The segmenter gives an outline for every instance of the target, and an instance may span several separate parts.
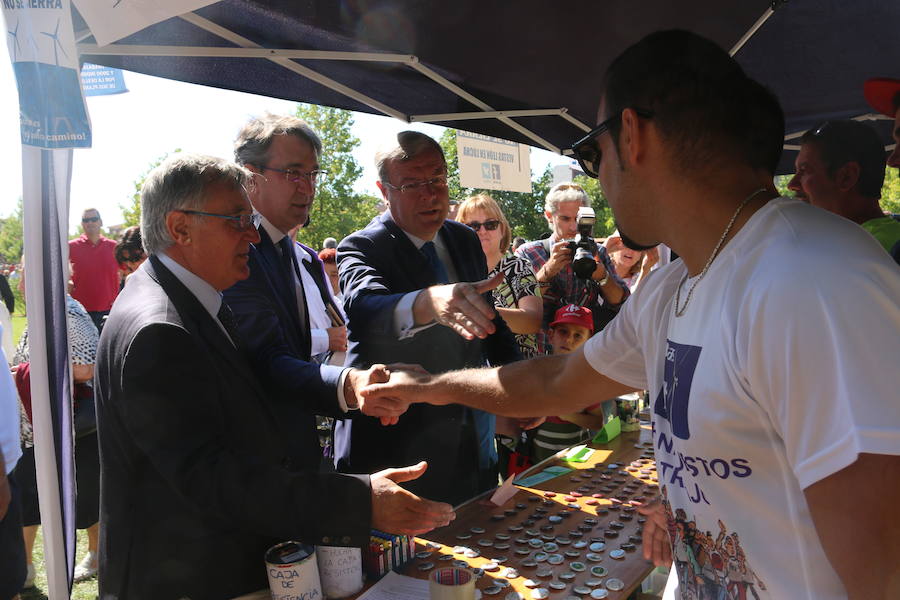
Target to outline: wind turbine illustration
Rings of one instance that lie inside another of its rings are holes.
[[[61,19],[58,19],[56,29],[52,34],[48,32],[41,32],[42,34],[47,36],[54,40],[54,54],[55,62],[56,66],[59,66],[58,57],[58,52],[62,52],[67,59],[69,57],[63,48],[61,43],[59,39],[59,30]]]
[[[16,22],[15,30],[11,31],[8,30],[8,34],[13,37],[15,43],[13,51],[13,62],[16,62],[17,58],[17,54],[20,48],[18,37],[17,35],[19,26],[19,21]]]

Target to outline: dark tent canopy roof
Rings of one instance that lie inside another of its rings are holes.
[[[602,74],[610,61],[631,43],[658,29],[681,28],[692,30],[731,50],[749,31],[754,33],[734,55],[750,75],[770,87],[780,98],[787,117],[786,149],[802,131],[827,119],[864,117],[872,112],[862,94],[863,81],[872,76],[900,77],[900,3],[880,0],[794,0],[774,3],[776,10],[755,29],[773,3],[765,1],[721,2],[706,0],[684,3],[670,1],[561,3],[544,0],[520,0],[516,2],[365,0],[224,0],[193,12],[158,23],[109,46],[97,47],[84,21],[76,14],[76,35],[82,30],[80,50],[85,61],[198,84],[439,124],[561,151],[595,123]],[[792,172],[794,154],[786,152],[779,172]],[[877,122],[886,144],[890,143],[890,123]],[[472,118],[486,111],[491,118]]]

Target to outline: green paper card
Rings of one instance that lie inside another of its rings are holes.
[[[571,448],[561,459],[568,462],[586,462],[594,452],[594,450],[586,447],[588,446],[582,444]]]
[[[592,440],[593,443],[606,443],[611,441],[621,434],[621,421],[619,417],[613,417],[603,427]]]

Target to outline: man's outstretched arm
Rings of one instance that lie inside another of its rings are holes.
[[[421,402],[438,405],[461,404],[503,416],[524,417],[555,415],[580,410],[602,399],[615,397],[634,390],[595,371],[586,360],[581,349],[571,354],[543,357],[514,363],[498,368],[472,369],[453,371],[438,375],[427,375],[393,368],[389,382],[369,385],[359,392],[370,402],[401,405]]]

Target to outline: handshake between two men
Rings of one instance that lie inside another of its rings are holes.
[[[465,404],[491,413],[533,418],[535,408],[521,411],[516,408],[482,402],[468,390],[452,384],[440,390],[441,383],[457,381],[460,374],[472,374],[471,384],[476,385],[479,380],[497,380],[497,370],[471,369],[467,371],[452,371],[439,375],[432,375],[419,365],[407,364],[375,364],[367,370],[352,370],[346,380],[345,398],[356,398],[360,412],[368,416],[378,418],[383,426],[395,425],[412,403],[422,402],[436,405]],[[487,302],[485,294],[503,281],[503,273],[479,282],[438,285],[427,288],[418,295],[413,308],[416,324],[432,323],[450,328],[465,340],[484,339],[496,332],[494,308]],[[428,466],[423,462],[417,465],[400,469],[388,469],[372,475],[373,511],[373,524],[394,532],[421,533],[446,524],[453,516],[448,504],[424,499],[393,484],[418,479]],[[539,424],[542,420],[527,419],[525,428]],[[380,517],[389,518],[390,524],[385,523]]]

